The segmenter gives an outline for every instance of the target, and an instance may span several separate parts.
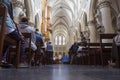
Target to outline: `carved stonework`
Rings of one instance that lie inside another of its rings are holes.
[[[12,2],[14,8],[15,7],[19,7],[23,9],[24,5],[21,1],[17,0]]]
[[[97,11],[95,15],[96,25],[99,26],[103,25],[102,22],[102,16],[101,18],[102,15],[99,9],[97,9]]]
[[[105,29],[102,23],[102,15],[99,8],[97,8],[95,16],[95,20],[96,24],[95,22],[96,28],[98,33],[104,33]]]
[[[104,26],[98,26],[97,28],[97,32],[100,33],[104,33],[105,31],[105,30]]]
[[[116,22],[117,26],[117,32],[120,32],[120,12],[117,17],[117,24]]]
[[[87,40],[90,36],[90,31],[88,30],[84,31],[83,30],[84,35],[86,38]]]
[[[96,21],[92,20],[87,22],[88,26],[90,26],[94,24],[95,22]]]
[[[110,6],[111,3],[110,0],[101,0],[98,5],[99,8],[102,8]]]

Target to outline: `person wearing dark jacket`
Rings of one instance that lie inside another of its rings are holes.
[[[71,58],[70,64],[73,64],[74,63],[74,59],[77,54],[77,51],[79,47],[77,42],[76,42],[71,46],[70,51],[71,49],[70,60]]]

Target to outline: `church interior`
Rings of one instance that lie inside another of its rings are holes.
[[[40,80],[75,80],[73,79],[80,80],[120,80],[120,0],[0,0],[0,80]]]

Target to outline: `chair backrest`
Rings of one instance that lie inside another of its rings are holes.
[[[115,33],[106,33],[104,34],[100,34],[100,40],[101,46],[112,46],[112,42],[110,42],[108,41],[104,43],[101,41],[106,39],[107,41],[109,39],[109,40],[114,38],[117,34]]]
[[[31,42],[32,36],[31,38],[31,33],[22,33],[22,35],[23,35],[25,39],[29,39],[29,47],[31,50]]]
[[[30,53],[28,55],[28,64],[32,63],[31,62],[31,42],[32,36],[31,38],[31,33],[22,33],[22,35],[23,35],[25,39],[29,40],[28,44],[28,48],[26,48],[26,52]]]
[[[101,45],[99,44],[101,43],[88,43],[88,46],[91,47],[95,47],[96,45],[96,47]]]
[[[103,33],[105,34],[100,34],[100,39],[111,39],[117,35],[116,33]]]
[[[2,3],[0,3],[0,18],[2,22],[1,21],[0,27],[1,25],[0,32],[0,60],[1,62],[2,53],[4,42],[5,33],[5,29],[6,25],[5,26],[6,21],[7,9],[7,7]]]

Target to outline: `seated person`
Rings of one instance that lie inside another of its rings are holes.
[[[70,60],[71,58],[70,64],[73,64],[76,58],[77,52],[77,51],[79,47],[77,42],[76,42],[71,46],[70,51],[71,49],[71,53],[70,56],[71,54]]]
[[[44,42],[42,34],[39,32],[39,29],[36,29],[35,33],[36,37],[36,43],[40,43],[42,45],[40,46],[44,46]]]
[[[48,42],[46,47],[46,51],[49,58],[50,59],[52,60],[53,58],[53,46],[51,42]]]
[[[120,61],[120,13],[117,20],[117,29],[119,30],[117,31],[117,35],[113,38],[113,47],[112,47],[113,49],[112,49],[112,61],[111,62],[110,61],[108,61],[109,64],[113,64],[114,62],[117,63],[116,65],[118,65],[118,67],[120,67],[120,63],[119,62]],[[119,64],[118,63],[119,63]]]
[[[36,45],[38,49],[37,48],[38,52],[40,52],[39,49],[40,51],[43,46],[44,48],[44,41],[42,35],[39,31],[37,28],[35,32],[36,38]]]
[[[79,59],[82,55],[82,48],[85,48],[83,44],[81,43],[77,44],[79,45],[79,47],[77,51],[77,56]]]
[[[45,55],[43,49],[44,45],[44,41],[42,35],[39,31],[38,29],[35,30],[36,40],[36,44],[37,48],[36,52],[33,63],[35,63],[35,65],[39,65],[41,62],[42,64],[43,58]]]
[[[12,19],[11,18],[9,13],[11,12],[9,12],[7,13],[6,22],[6,31],[5,31],[7,36],[8,36],[13,39],[19,41],[21,41],[21,45],[20,50],[21,48],[20,53],[20,58],[21,56],[20,61],[19,67],[28,67],[28,66],[25,62],[25,44],[23,39],[22,36],[21,36],[16,28],[16,26]],[[6,63],[6,59],[7,51],[8,50],[10,45],[7,43],[4,44],[2,59],[2,62],[5,63]],[[7,4],[7,2],[4,2],[5,5],[9,8]],[[2,24],[2,21],[0,16],[0,24]],[[10,10],[9,9],[9,11],[10,11]]]
[[[22,20],[21,21],[19,25],[18,26],[18,30],[22,33],[31,33],[31,48],[33,52],[32,57],[32,61],[34,58],[34,54],[37,49],[36,42],[36,37],[35,33],[34,28],[29,25],[28,22],[28,18],[24,17],[20,19]],[[29,43],[28,45],[29,41],[28,39],[25,39],[25,44],[27,49],[29,47]]]

